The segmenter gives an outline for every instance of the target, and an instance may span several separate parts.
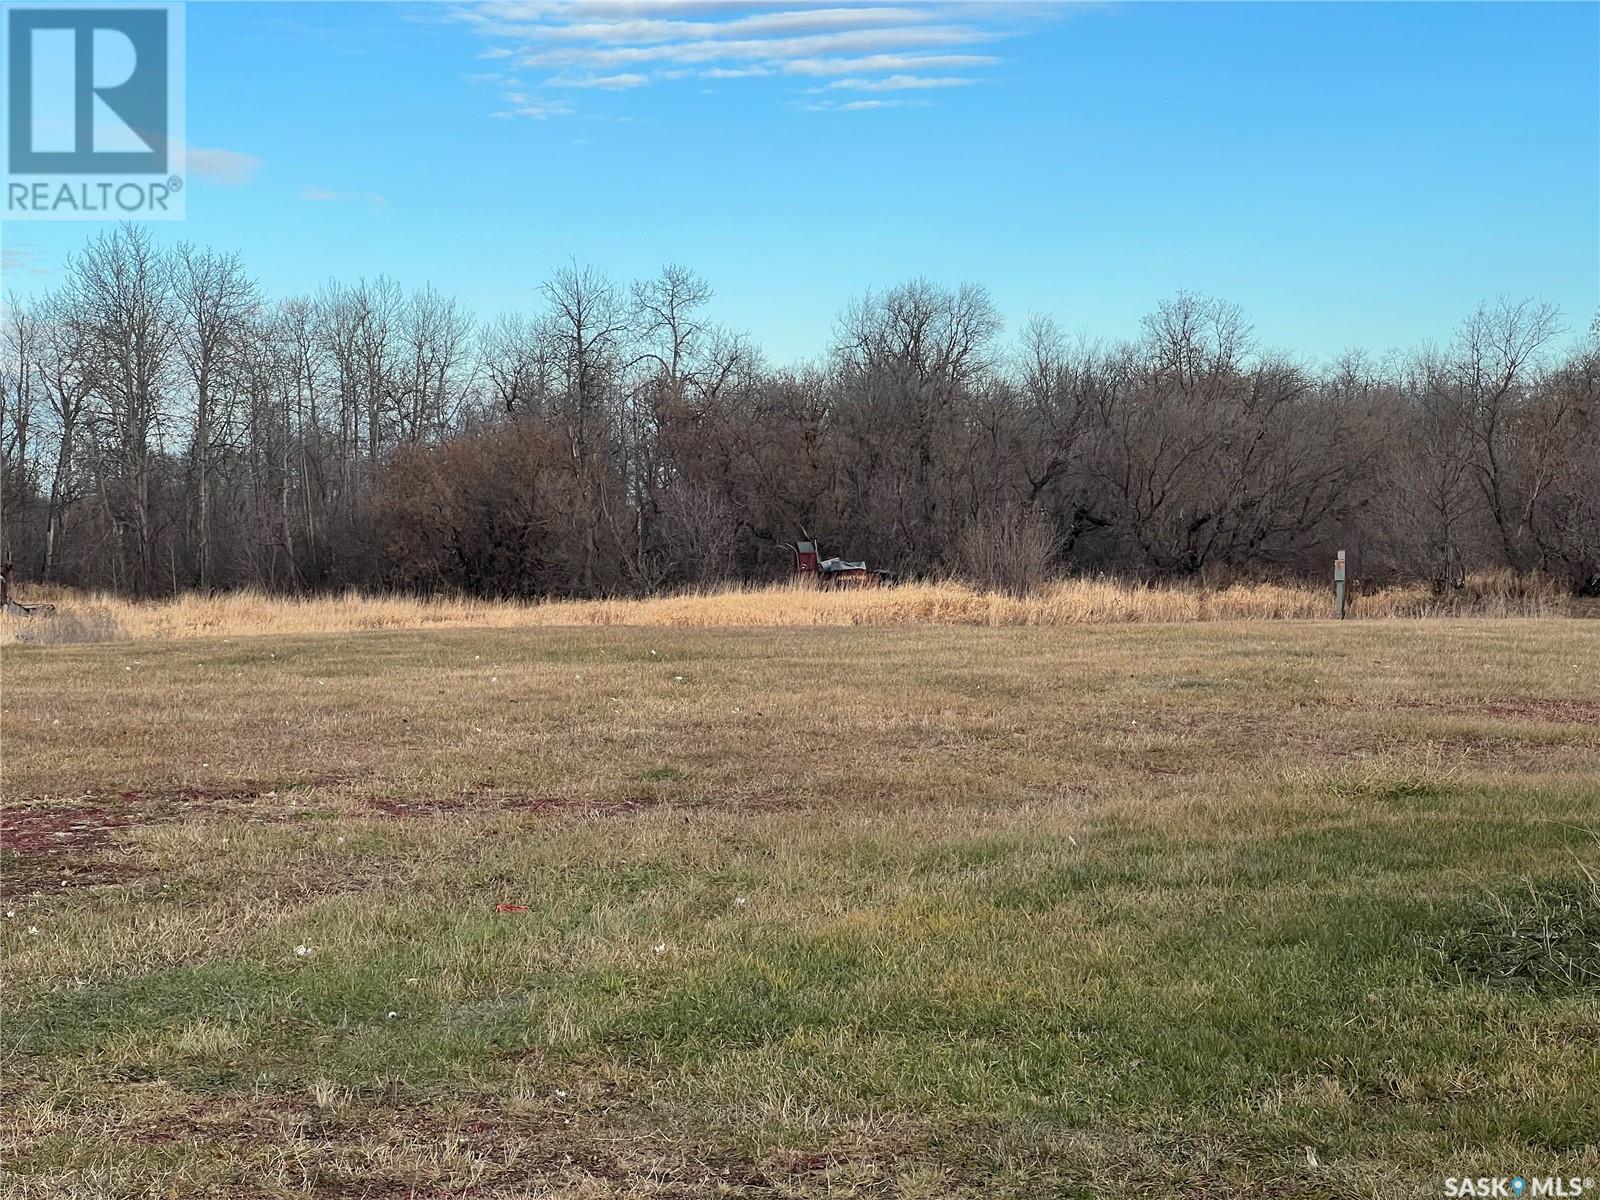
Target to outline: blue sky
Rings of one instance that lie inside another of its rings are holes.
[[[1481,298],[1536,296],[1558,303],[1577,332],[1600,306],[1600,4],[1295,4],[769,3],[687,0],[496,4],[189,3],[187,12],[188,220],[157,232],[239,251],[274,297],[314,290],[324,279],[389,273],[408,286],[430,282],[482,313],[534,306],[537,283],[570,257],[626,280],[681,261],[712,281],[717,319],[748,332],[780,362],[823,351],[839,307],[861,291],[917,276],[987,285],[1015,333],[1031,312],[1052,312],[1065,329],[1113,337],[1135,333],[1139,316],[1182,287],[1240,303],[1264,344],[1320,358],[1358,344],[1376,352],[1445,336]],[[4,230],[6,286],[25,293],[57,283],[63,259],[94,226],[16,222]]]

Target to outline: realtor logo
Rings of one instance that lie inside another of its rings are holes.
[[[170,219],[183,217],[182,7],[176,4],[104,6],[12,4],[5,8],[5,218],[12,219]]]

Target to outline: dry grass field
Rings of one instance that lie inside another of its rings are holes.
[[[277,605],[246,597],[110,612],[107,642],[4,647],[4,1194],[9,1197],[741,1197],[1440,1196],[1446,1175],[1600,1174],[1600,623],[1550,619],[1073,624],[1008,618],[989,596],[986,619],[837,618],[832,597],[782,598],[814,615],[774,628],[691,628],[681,601],[588,611],[481,609]],[[891,609],[920,595],[902,589],[865,600]]]
[[[297,598],[245,592],[132,603],[118,598],[49,588],[31,590],[28,600],[54,602],[60,610],[51,621],[0,620],[0,642],[59,643],[144,638],[157,639],[355,632],[386,629],[519,628],[554,626],[633,626],[771,628],[852,626],[957,625],[989,627],[1188,622],[1251,619],[1323,619],[1331,615],[1331,589],[1300,584],[1244,583],[1215,588],[1192,585],[1146,586],[1108,578],[1072,578],[1042,585],[1023,597],[980,591],[952,581],[863,590],[825,590],[796,586],[736,587],[643,599],[527,602],[351,594]],[[1485,616],[1555,617],[1574,614],[1577,604],[1555,580],[1491,572],[1472,577],[1464,588],[1441,597],[1417,583],[1352,594],[1348,614],[1356,619]]]

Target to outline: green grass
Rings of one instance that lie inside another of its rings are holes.
[[[1586,623],[1510,621],[1047,629],[466,631],[6,650],[4,735],[7,818],[126,818],[93,843],[74,830],[7,860],[5,1044],[7,1195],[640,1196],[1439,1196],[1445,1175],[1600,1175],[1600,903],[1591,884],[1600,859],[1600,628]]]

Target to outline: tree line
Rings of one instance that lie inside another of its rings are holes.
[[[1325,576],[1335,548],[1348,548],[1363,579],[1425,579],[1443,593],[1484,567],[1556,575],[1581,592],[1600,592],[1600,321],[1574,339],[1551,307],[1531,300],[1481,304],[1446,341],[1379,360],[1354,351],[1320,367],[1259,346],[1237,307],[1186,292],[1160,304],[1121,342],[1068,337],[1046,316],[1009,335],[985,289],[915,280],[849,303],[819,358],[796,367],[771,364],[747,337],[710,320],[710,285],[677,265],[627,287],[576,264],[553,272],[522,310],[482,321],[430,287],[408,291],[390,278],[328,283],[313,295],[270,301],[237,255],[186,245],[163,249],[138,225],[103,231],[68,260],[60,286],[34,299],[8,299],[3,326],[3,550],[20,577],[145,596],[234,586],[303,593],[352,586],[504,596],[598,596],[783,577],[797,537],[907,577],[958,574],[1010,589],[1059,572],[1146,577]]]

